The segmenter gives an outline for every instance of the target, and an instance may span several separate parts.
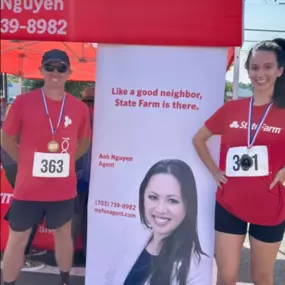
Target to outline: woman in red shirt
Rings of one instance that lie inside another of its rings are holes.
[[[204,125],[194,137],[193,142],[198,154],[216,181],[219,187],[216,196],[215,225],[216,234],[215,253],[218,269],[218,285],[234,285],[238,280],[238,276],[241,252],[247,231],[249,225],[251,264],[251,275],[255,285],[273,285],[273,275],[275,260],[285,231],[285,70],[285,39],[276,39],[259,43],[250,50],[245,66],[253,86],[253,97],[244,99],[229,101],[207,120]],[[214,162],[205,143],[214,135],[222,135],[222,144],[219,168]]]

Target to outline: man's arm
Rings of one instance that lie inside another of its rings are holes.
[[[11,136],[4,133],[6,132],[1,131],[1,145],[3,148],[8,154],[11,158],[17,162],[18,160],[18,137],[16,136]]]
[[[18,139],[20,134],[21,124],[21,118],[22,102],[20,98],[22,96],[19,96],[14,100],[13,104],[8,106],[6,112],[4,121],[1,132],[1,146],[13,160],[18,161]]]
[[[78,159],[85,154],[85,152],[89,149],[91,140],[91,131],[90,116],[90,112],[87,106],[85,105],[83,109],[81,124],[80,125],[78,135],[78,140],[76,152],[75,156],[76,160]]]
[[[86,139],[79,139],[76,151],[75,158],[77,160],[84,155],[89,148],[90,144],[90,138]]]

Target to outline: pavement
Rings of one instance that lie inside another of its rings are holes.
[[[58,285],[59,277],[57,268],[55,266],[55,262],[54,257],[52,253],[49,253],[44,256],[36,258],[38,260],[40,259],[48,264],[45,269],[38,272],[22,272],[18,281],[16,285]],[[253,285],[250,278],[250,264],[249,247],[249,243],[246,239],[242,253],[242,257],[240,267],[239,282],[236,284],[241,285]],[[275,269],[275,281],[274,285],[285,285],[285,239],[284,237],[277,259]],[[79,254],[75,258],[74,268],[72,269],[70,281],[70,285],[85,285],[84,278],[85,270],[82,266],[82,260]],[[215,284],[216,274],[216,266],[213,273],[213,284]]]

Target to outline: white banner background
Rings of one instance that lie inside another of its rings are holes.
[[[212,256],[214,240],[214,211],[216,184],[197,156],[192,145],[192,138],[195,133],[203,124],[205,120],[223,104],[227,55],[227,48],[152,47],[142,46],[99,45],[97,52],[97,74],[94,125],[91,184],[88,209],[88,247],[86,277],[86,285],[98,284],[105,285],[104,276],[113,260],[113,256],[120,245],[121,233],[124,228],[139,224],[138,202],[139,186],[146,173],[152,165],[160,160],[170,158],[181,159],[190,165],[195,175],[197,186],[199,203],[198,224],[199,237],[203,250]],[[117,95],[112,94],[112,88],[120,88],[128,93],[132,90],[158,90],[158,96]],[[187,90],[192,93],[200,93],[200,98],[178,98],[160,96],[160,91],[173,91]],[[210,141],[209,145],[214,158],[218,161],[220,140],[216,138]],[[115,161],[111,159],[100,159],[100,154],[124,157],[133,157],[131,162]],[[137,218],[119,216],[103,213],[101,209],[136,214]],[[136,107],[119,107],[114,105],[117,99],[135,101]],[[195,104],[194,109],[173,109],[173,103],[177,101],[187,104]],[[137,211],[111,207],[111,203],[137,205]],[[160,102],[160,108],[138,107],[141,99],[147,102]],[[96,205],[95,200],[108,201],[109,207],[102,205]],[[170,108],[163,108],[163,101],[170,104]],[[108,167],[102,167],[102,163],[109,163]],[[112,285],[124,285],[116,282]],[[96,207],[101,213],[95,212]]]

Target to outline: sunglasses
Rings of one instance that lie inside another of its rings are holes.
[[[50,72],[52,72],[56,70],[58,71],[56,72],[63,73],[67,72],[68,68],[68,66],[64,65],[65,64],[59,66],[49,65],[51,64],[46,64],[42,67],[44,67],[45,71]]]

